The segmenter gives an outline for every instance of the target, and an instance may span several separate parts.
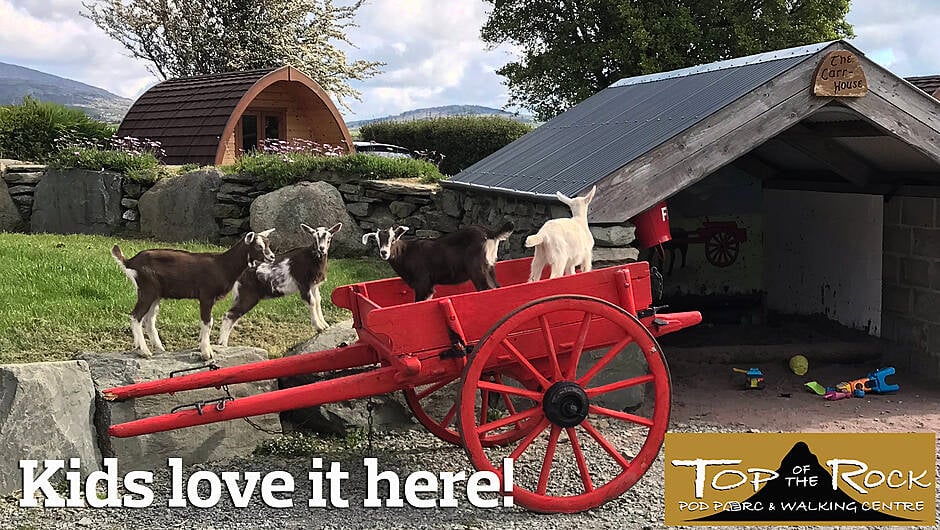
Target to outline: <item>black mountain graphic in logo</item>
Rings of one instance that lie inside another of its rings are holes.
[[[912,521],[871,509],[864,510],[861,502],[856,501],[840,489],[832,490],[832,476],[811,451],[805,442],[800,441],[795,444],[783,459],[777,471],[779,476],[769,481],[756,493],[743,502],[740,510],[726,510],[695,520],[700,521]],[[818,477],[815,485],[788,486],[787,477],[793,477],[793,469],[807,465],[809,469],[799,477]],[[750,503],[751,509],[744,509],[745,503]]]

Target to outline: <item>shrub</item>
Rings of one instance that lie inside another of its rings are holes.
[[[109,138],[114,132],[113,127],[92,119],[82,112],[56,103],[38,101],[27,96],[20,105],[0,106],[0,157],[40,162],[46,162],[59,149],[55,141],[66,136],[92,141],[99,141]]]
[[[132,180],[147,181],[155,181],[167,175],[165,168],[152,152],[141,152],[137,153],[121,150],[77,147],[72,149],[62,150],[49,159],[49,167],[85,169],[98,171],[105,170],[117,172]]]
[[[444,156],[440,168],[443,173],[453,175],[486,157],[532,130],[532,126],[498,116],[457,116],[415,121],[395,122],[378,122],[361,127],[360,134],[364,140],[398,145],[414,150],[436,151]]]
[[[310,179],[312,174],[320,172],[331,172],[360,177],[364,179],[406,179],[417,178],[424,182],[436,182],[444,177],[436,167],[428,161],[409,159],[394,159],[365,155],[325,156],[300,152],[276,154],[270,153],[251,153],[241,156],[235,164],[224,168],[227,172],[249,174],[264,180],[270,186],[276,188]]]

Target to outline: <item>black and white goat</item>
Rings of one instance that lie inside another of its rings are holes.
[[[393,270],[415,291],[415,302],[432,298],[435,285],[457,284],[470,280],[478,291],[499,287],[495,274],[495,267],[499,242],[508,239],[513,229],[513,223],[507,222],[496,231],[476,224],[435,239],[401,240],[402,235],[410,229],[406,226],[394,226],[387,229],[365,234],[362,239],[363,244],[368,245],[370,239],[375,239],[381,258],[388,261]]]
[[[180,250],[160,249],[144,250],[128,260],[116,244],[112,249],[111,254],[137,289],[137,300],[130,317],[135,346],[143,357],[151,357],[152,353],[144,338],[143,325],[157,351],[162,352],[166,351],[156,329],[156,320],[161,299],[199,299],[202,325],[200,339],[200,347],[202,358],[209,361],[214,355],[210,345],[210,334],[213,322],[211,311],[216,302],[227,295],[240,275],[253,263],[274,261],[275,256],[268,246],[267,237],[274,229],[261,232],[250,232],[224,253],[194,253]]]
[[[328,326],[322,311],[320,287],[326,278],[329,248],[332,238],[343,227],[340,222],[328,229],[324,227],[312,228],[305,224],[301,224],[302,229],[315,236],[315,240],[310,246],[292,250],[276,256],[273,262],[261,264],[244,271],[235,284],[233,291],[233,305],[223,319],[220,334],[220,345],[227,346],[230,335],[238,320],[262,300],[284,296],[297,292],[309,308],[313,327],[318,331],[325,330]]]

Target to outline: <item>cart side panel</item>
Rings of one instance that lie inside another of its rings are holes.
[[[339,287],[333,291],[332,298],[334,304],[352,311],[355,303],[352,294],[355,287],[374,304],[379,307],[390,307],[414,302],[414,292],[401,278],[395,277]],[[496,274],[498,283],[502,286],[512,285],[526,282],[529,274],[532,258],[521,258],[496,263]],[[470,281],[455,285],[439,285],[435,287],[434,298],[440,298],[474,292],[475,289]],[[550,271],[547,267],[543,273],[543,279],[548,277]]]
[[[626,296],[630,291],[637,308],[647,308],[652,301],[649,283],[649,269],[646,261],[530,283],[519,283],[497,289],[456,295],[449,298],[459,319],[468,343],[475,343],[502,317],[527,302],[544,297],[563,294],[584,295],[603,299],[622,307],[627,307]],[[364,326],[372,333],[388,337],[392,355],[417,354],[430,351],[438,352],[449,347],[451,342],[444,319],[444,312],[439,298],[427,301],[372,310],[364,321]],[[617,282],[623,282],[625,277],[620,271],[630,271],[632,289],[625,289]]]

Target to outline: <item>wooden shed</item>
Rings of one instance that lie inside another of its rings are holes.
[[[574,196],[598,186],[588,218],[593,225],[625,225],[637,215],[666,200],[672,240],[648,258],[665,268],[665,301],[673,310],[700,309],[713,328],[703,327],[675,336],[706,338],[699,344],[721,347],[744,345],[747,352],[773,341],[787,354],[799,342],[802,354],[832,355],[832,342],[849,340],[844,361],[861,362],[864,354],[884,354],[884,362],[940,382],[940,120],[940,76],[923,76],[906,80],[880,66],[846,41],[832,41],[620,80],[441,184],[456,190],[553,202],[555,191]],[[810,332],[804,322],[826,322]],[[802,344],[813,335],[818,345]]]
[[[149,139],[160,142],[165,153],[164,162],[168,164],[196,164],[215,165],[232,163],[241,153],[260,148],[266,140],[286,140],[303,139],[344,147],[348,153],[352,148],[352,140],[344,121],[329,96],[315,81],[296,69],[286,67],[173,79],[158,84],[146,91],[132,106],[119,127],[118,135]]]

